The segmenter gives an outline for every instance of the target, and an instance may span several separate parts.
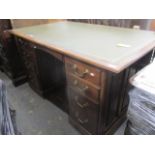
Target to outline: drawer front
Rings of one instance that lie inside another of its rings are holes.
[[[36,64],[36,58],[35,51],[36,47],[35,44],[33,44],[23,39],[19,38],[17,38],[17,40],[19,47],[20,53],[24,62],[26,70],[27,70],[27,73],[29,84],[33,90],[35,90],[36,91],[41,89],[40,86],[39,80],[38,79],[39,75],[38,70]]]
[[[89,84],[83,80],[80,80],[82,79],[76,77],[76,76],[69,74],[67,74],[67,78],[69,86],[71,87],[79,93],[86,96],[92,100],[96,103],[98,103],[99,102],[100,88],[94,87],[93,85]]]
[[[93,103],[89,100],[81,96],[76,94],[74,91],[71,91],[70,94],[70,104],[69,108],[70,112],[70,117],[75,120],[78,124],[84,128],[89,132],[92,134],[97,134],[98,117],[98,105]]]
[[[83,63],[69,58],[65,58],[66,68],[67,72],[71,73],[80,78],[86,80],[91,83],[96,84],[94,85],[100,86],[100,82],[101,72],[100,70],[95,68],[95,67],[90,66]]]

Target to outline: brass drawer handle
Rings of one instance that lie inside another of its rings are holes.
[[[87,102],[82,105],[80,102],[76,102],[76,103],[79,107],[84,108],[88,106],[88,103]]]
[[[86,87],[80,88],[78,86],[78,88],[80,92],[84,92],[90,88],[88,86],[84,86]],[[78,85],[78,81],[76,80],[75,79],[73,83],[76,87]]]
[[[79,88],[79,91],[84,93],[84,92],[88,90],[89,88],[90,87],[86,86],[83,88]]]
[[[76,95],[75,100],[77,105],[81,108],[85,108],[89,106],[88,102],[87,102],[83,104],[82,104],[78,101],[78,97]]]
[[[78,117],[78,121],[82,124],[88,123],[88,119],[83,120],[79,118]]]
[[[83,73],[79,73],[77,70],[77,65],[75,63],[73,66],[74,74],[81,78],[84,78],[87,73],[88,75],[89,71],[90,70],[86,69],[85,70]]]

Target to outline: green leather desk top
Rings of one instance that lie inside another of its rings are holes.
[[[90,63],[102,68],[108,69],[112,71],[117,73],[124,69],[133,63],[151,50],[155,45],[155,32],[123,28],[114,27],[108,26],[87,24],[83,23],[78,23],[63,21],[65,22],[59,22],[23,28],[16,29],[9,31],[15,35],[25,38],[33,40],[37,43],[41,43],[50,47],[56,49],[60,52],[67,55],[79,58]]]

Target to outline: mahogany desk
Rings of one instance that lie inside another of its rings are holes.
[[[50,92],[64,89],[68,94],[69,105],[65,105],[69,107],[69,122],[84,134],[112,134],[125,119],[128,102],[128,96],[127,94],[130,87],[128,79],[140,69],[149,63],[155,43],[155,32],[113,27],[70,22],[64,21],[66,22],[61,22],[11,30],[10,33],[16,37],[26,66],[29,78],[29,84],[35,91],[42,95],[44,95]]]

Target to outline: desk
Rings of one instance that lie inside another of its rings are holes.
[[[128,90],[130,87],[128,80],[132,75],[147,64],[148,64],[155,44],[155,32],[105,26],[70,22],[64,21],[66,22],[60,22],[24,28],[16,29],[9,31],[12,35],[16,36],[29,75],[29,83],[31,87],[41,95],[54,90],[65,88],[68,95],[69,106],[69,122],[84,134],[110,134],[114,132],[125,119],[128,102]]]

